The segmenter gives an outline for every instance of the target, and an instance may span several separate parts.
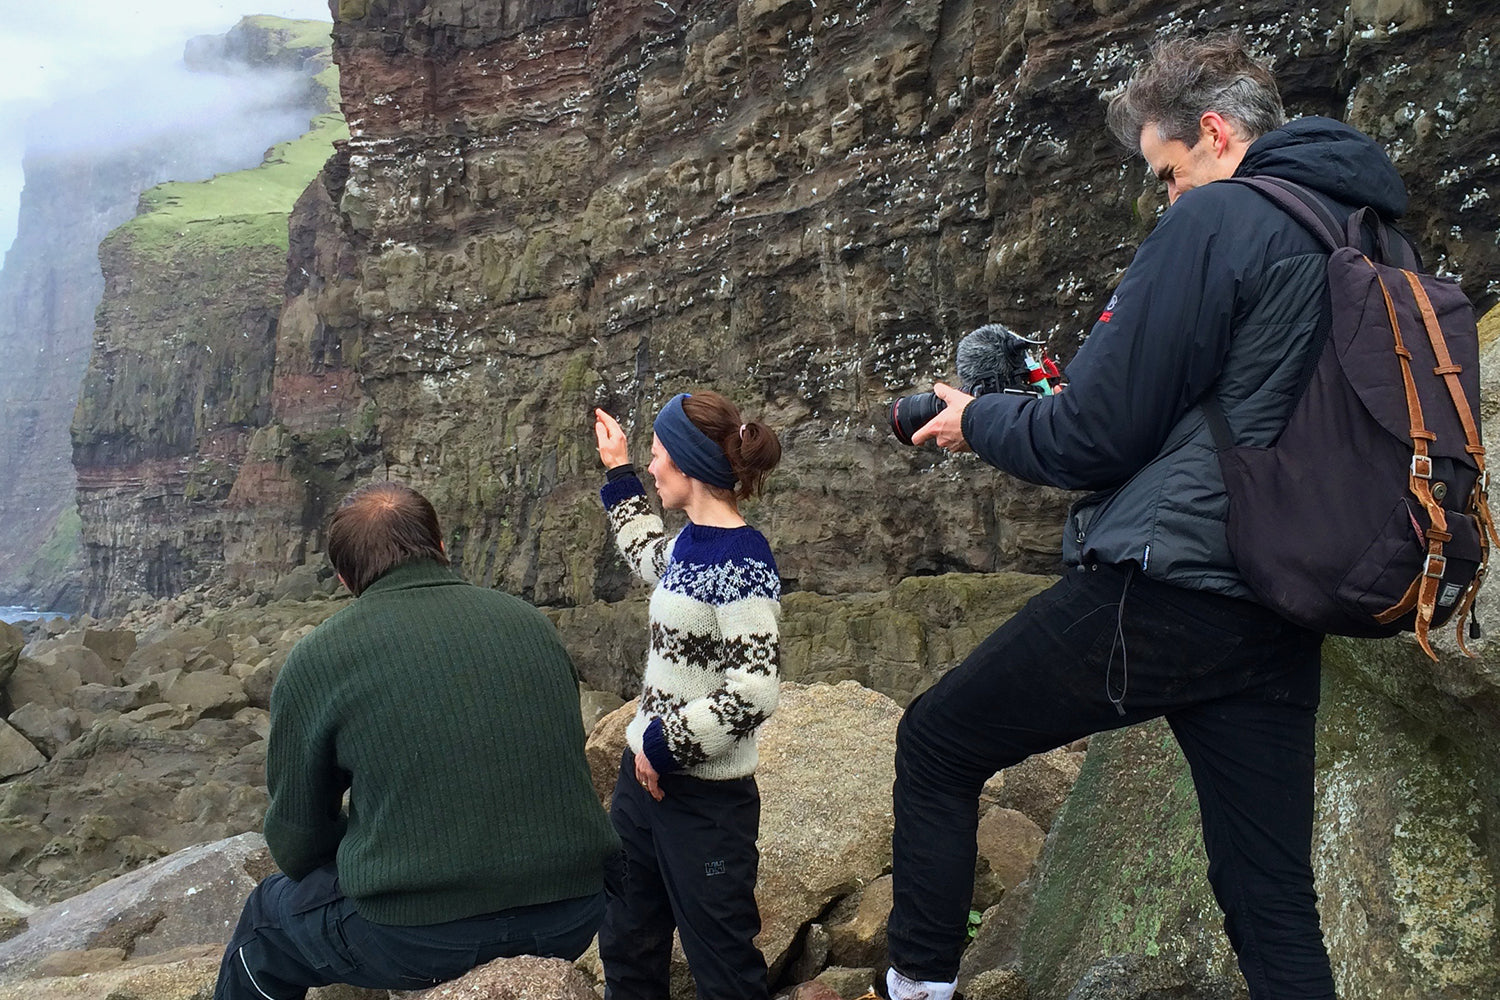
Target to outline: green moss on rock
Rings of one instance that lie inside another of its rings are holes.
[[[1207,879],[1197,802],[1190,774],[1168,726],[1160,721],[1094,737],[1082,772],[1054,826],[1035,896],[1034,909],[1022,936],[1022,972],[1036,996],[1063,996],[1097,961],[1110,956],[1134,956],[1161,960],[1191,973],[1191,978],[1207,989],[1235,983],[1239,977],[1227,943],[1219,929],[1222,920]]]

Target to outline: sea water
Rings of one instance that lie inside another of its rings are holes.
[[[41,610],[26,607],[12,606],[0,606],[0,621],[10,623],[38,619],[47,619],[67,616],[60,612]]]

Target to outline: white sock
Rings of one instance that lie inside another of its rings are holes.
[[[956,991],[956,980],[951,982],[932,982],[912,980],[898,972],[893,966],[887,969],[886,985],[890,1000],[952,1000]]]

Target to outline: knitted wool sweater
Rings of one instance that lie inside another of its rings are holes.
[[[541,612],[511,595],[469,585],[437,562],[416,560],[393,568],[294,647],[273,688],[266,769],[270,803],[264,822],[265,839],[278,866],[295,880],[336,859],[340,885],[364,918],[382,924],[421,925],[599,893],[605,861],[619,846],[593,788],[585,756],[576,674],[554,628]]]
[[[631,750],[645,753],[659,773],[678,771],[703,779],[722,780],[753,775],[758,758],[756,733],[776,707],[779,691],[779,648],[780,582],[767,540],[752,527],[723,528],[689,524],[674,538],[667,538],[661,519],[651,511],[638,477],[626,474],[607,483],[601,493],[619,549],[634,571],[656,587],[649,602],[650,642],[638,712],[626,731]]]

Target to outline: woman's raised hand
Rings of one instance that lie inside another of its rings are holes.
[[[624,431],[616,419],[602,409],[596,408],[594,412],[596,418],[594,427],[599,457],[606,470],[630,463],[629,450]]]

